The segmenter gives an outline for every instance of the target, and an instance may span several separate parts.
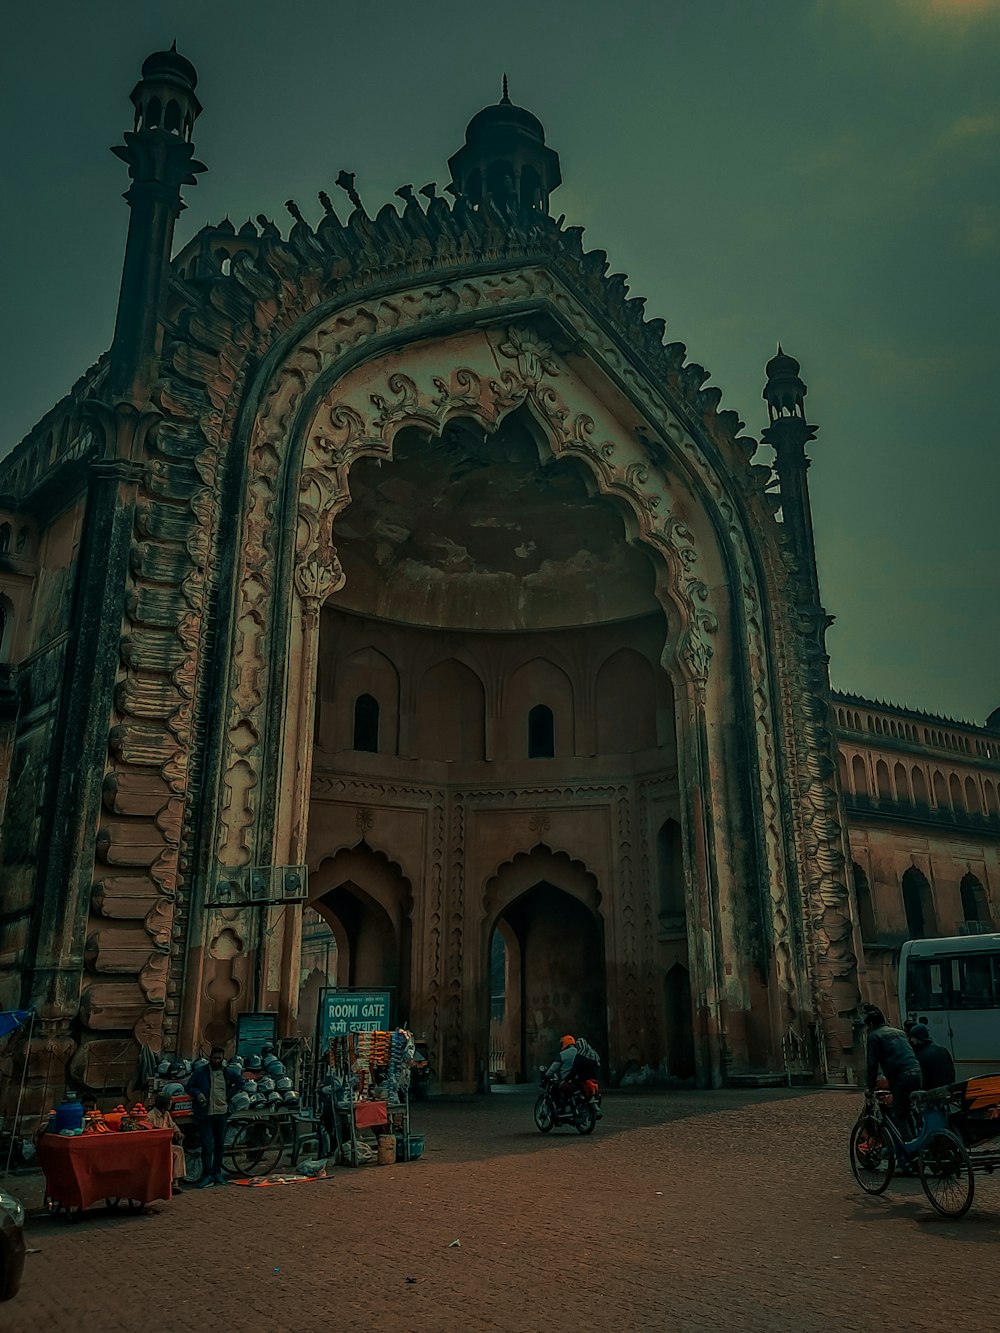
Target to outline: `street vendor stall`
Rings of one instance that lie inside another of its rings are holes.
[[[65,1136],[55,1133],[44,1134],[39,1140],[37,1149],[39,1162],[45,1175],[47,1201],[68,1210],[82,1211],[104,1199],[112,1208],[122,1201],[141,1208],[154,1200],[171,1198],[171,1131],[149,1129],[144,1131],[97,1133]]]
[[[369,1156],[362,1143],[361,1132],[370,1128],[379,1140],[379,1161],[386,1161],[384,1140],[394,1138],[396,1147],[389,1143],[390,1159],[413,1160],[422,1149],[422,1141],[411,1137],[409,1097],[410,1072],[414,1057],[413,1035],[402,1029],[394,1031],[355,1031],[331,1037],[327,1054],[328,1073],[324,1084],[323,1117],[341,1162],[356,1166]]]

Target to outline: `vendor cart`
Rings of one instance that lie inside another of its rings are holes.
[[[325,1157],[327,1153],[327,1141],[323,1125],[318,1118],[286,1110],[272,1111],[243,1111],[230,1116],[223,1156],[224,1167],[231,1175],[239,1177],[257,1177],[269,1175],[276,1171],[286,1151],[293,1169],[310,1154]]]

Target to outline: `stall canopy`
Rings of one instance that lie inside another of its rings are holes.
[[[31,1010],[14,1010],[10,1011],[0,1011],[0,1040],[19,1027],[27,1023],[32,1014]]]

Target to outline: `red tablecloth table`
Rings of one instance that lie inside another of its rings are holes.
[[[38,1157],[46,1179],[46,1193],[49,1199],[65,1206],[85,1209],[104,1199],[130,1200],[146,1204],[159,1199],[170,1199],[172,1183],[171,1150],[172,1134],[170,1130],[148,1130],[63,1137],[56,1134],[44,1134],[38,1144]]]

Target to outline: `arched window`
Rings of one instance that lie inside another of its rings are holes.
[[[855,795],[868,797],[869,792],[866,766],[863,758],[856,754],[852,760],[852,776]]]
[[[966,922],[989,924],[991,919],[988,900],[983,886],[979,878],[970,872],[963,877],[960,887],[963,917]]]
[[[902,803],[910,803],[911,798],[906,768],[902,763],[897,762],[894,767],[894,771],[893,775],[896,791],[896,800]]]
[[[935,770],[933,777],[933,787],[935,802],[940,809],[949,809],[949,804],[947,786],[944,778],[940,770]]]
[[[852,866],[858,911],[859,925],[863,942],[873,942],[877,933],[875,916],[870,888],[866,873],[860,864],[853,862]]]
[[[552,709],[542,703],[531,708],[528,714],[528,758],[554,758],[554,718]]]
[[[965,780],[965,799],[966,807],[969,813],[975,815],[979,815],[982,810],[982,803],[977,785],[973,777],[967,776]]]
[[[363,694],[355,702],[354,715],[353,749],[357,751],[377,753],[379,736],[379,705],[377,700],[369,694]]]
[[[889,773],[888,766],[884,760],[878,759],[876,767],[876,777],[879,800],[892,800],[892,792]]]
[[[984,783],[984,791],[988,813],[993,817],[997,817],[1000,812],[995,787],[991,780],[986,779]]]
[[[659,901],[659,913],[663,927],[678,927],[682,925],[685,912],[685,894],[680,823],[673,819],[667,819],[657,833],[657,870]]]
[[[914,803],[921,806],[928,806],[928,793],[926,781],[923,771],[919,768],[913,767],[911,771],[912,788]]]
[[[936,933],[931,888],[926,878],[916,866],[911,866],[902,876],[902,888],[908,935],[914,939],[926,938]]]
[[[952,806],[954,810],[958,813],[964,812],[966,807],[962,791],[961,784],[956,774],[953,773],[949,775],[949,789]]]

